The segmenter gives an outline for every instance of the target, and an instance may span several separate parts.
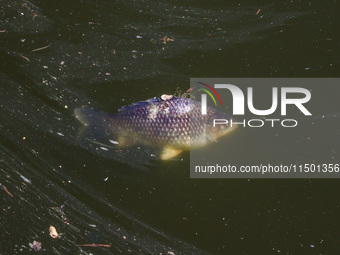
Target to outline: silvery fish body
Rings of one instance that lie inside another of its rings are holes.
[[[162,97],[150,99],[146,101],[140,102],[121,108],[117,114],[110,114],[88,108],[78,108],[74,111],[76,116],[85,126],[95,125],[96,127],[105,129],[106,133],[111,133],[117,135],[119,143],[123,144],[128,140],[153,146],[162,147],[164,150],[161,157],[163,159],[168,159],[191,147],[197,147],[202,146],[230,132],[232,128],[226,125],[219,125],[213,128],[213,119],[225,119],[230,120],[230,118],[210,107],[207,107],[207,115],[201,115],[201,103],[192,99],[172,96],[170,95],[163,95]]]

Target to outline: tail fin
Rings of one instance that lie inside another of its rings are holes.
[[[83,125],[88,126],[94,126],[109,127],[113,116],[113,114],[109,114],[101,111],[90,108],[77,108],[73,111],[76,117]]]
[[[82,124],[86,126],[90,126],[93,123],[97,123],[101,120],[98,117],[98,111],[90,108],[76,108],[74,111],[74,113],[76,117]]]
[[[106,158],[113,159],[122,163],[127,164],[136,168],[146,169],[146,164],[150,164],[149,160],[155,160],[156,155],[158,155],[158,150],[142,144],[137,144],[131,135],[124,135],[124,130],[118,129],[117,131],[116,115],[107,113],[89,108],[75,108],[74,113],[75,117],[83,124],[78,134],[78,141],[80,146],[91,152]]]
[[[85,134],[89,134],[95,138],[99,138],[107,135],[111,132],[113,120],[113,114],[109,114],[101,111],[90,108],[77,108],[73,111],[77,119],[84,125],[79,132],[79,136],[84,136]]]

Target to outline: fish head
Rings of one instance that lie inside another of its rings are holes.
[[[208,114],[207,121],[206,130],[210,137],[210,139],[215,140],[219,138],[228,134],[236,128],[237,126],[231,122],[232,118],[224,114],[213,109],[212,109],[206,113]]]

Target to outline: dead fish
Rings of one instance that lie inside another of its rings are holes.
[[[213,119],[225,119],[230,120],[230,117],[226,116],[215,109],[208,106],[206,115],[201,115],[201,103],[192,99],[173,96],[171,95],[163,95],[160,97],[150,99],[121,108],[117,114],[112,114],[100,111],[90,108],[79,108],[75,109],[75,116],[79,120],[86,126],[93,126],[97,129],[103,129],[106,133],[117,135],[120,146],[128,145],[131,140],[135,144],[139,143],[162,148],[161,159],[164,160],[170,159],[176,156],[184,150],[203,146],[232,131],[236,126],[218,125],[213,128]]]

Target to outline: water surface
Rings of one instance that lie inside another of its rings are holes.
[[[120,107],[166,93],[171,94],[177,90],[186,91],[191,77],[338,77],[336,36],[338,28],[335,1],[318,1],[302,3],[293,1],[230,2],[178,1],[36,1],[3,0],[0,7],[0,148],[1,193],[0,254],[20,254],[31,250],[29,244],[36,240],[42,243],[42,248],[46,254],[166,254],[170,252],[177,254],[333,254],[338,245],[339,205],[339,180],[190,180],[189,175],[189,153],[182,154],[178,159],[167,162],[153,160],[141,167],[146,151],[142,149],[127,158],[107,145],[107,151],[95,142],[78,137],[81,125],[72,112],[75,108],[84,106],[115,113]],[[246,131],[230,137],[230,142],[243,141],[248,137],[261,144],[251,133]],[[60,239],[52,239],[47,232],[51,224],[62,234]],[[242,151],[247,161],[256,156],[254,145]],[[80,247],[78,244],[108,244],[112,247]],[[327,130],[320,130],[314,137],[327,136]],[[63,205],[64,214],[58,210]],[[305,154],[305,161],[312,160]]]

